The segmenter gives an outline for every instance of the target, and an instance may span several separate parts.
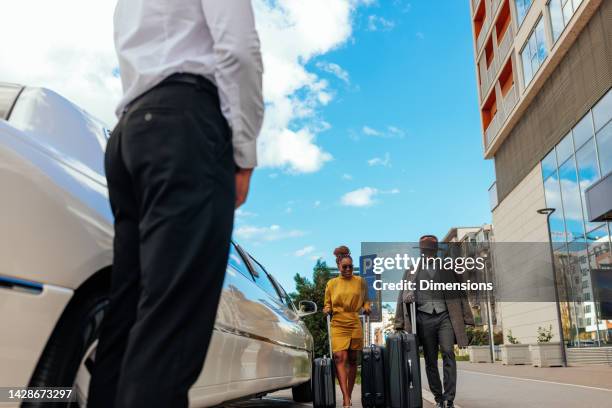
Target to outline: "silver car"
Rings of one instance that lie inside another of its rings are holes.
[[[112,262],[113,220],[108,203],[102,156],[110,132],[102,123],[52,90],[0,83],[0,386],[74,386],[79,405],[85,406],[91,364],[94,360],[99,329],[106,308]],[[213,336],[202,373],[190,391],[191,406],[210,406],[279,389],[292,388],[295,400],[309,402],[313,339],[300,317],[316,311],[316,305],[306,301],[298,311],[285,291],[263,266],[233,242]]]

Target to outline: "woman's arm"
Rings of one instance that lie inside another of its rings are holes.
[[[371,303],[369,299],[366,280],[363,278],[361,278],[362,282],[362,295],[364,300],[363,303],[363,311],[366,315],[371,313]]]
[[[328,281],[326,286],[324,298],[324,304],[323,313],[327,314],[331,314],[333,309],[332,308],[331,294],[330,283],[332,281]]]

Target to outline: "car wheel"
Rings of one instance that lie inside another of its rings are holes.
[[[299,385],[292,388],[292,397],[295,402],[312,402],[313,398],[312,397],[311,380]]]
[[[66,309],[59,321],[43,352],[30,382],[30,387],[74,387],[76,401],[71,403],[69,407],[84,407],[93,359],[102,321],[108,304],[107,293],[99,291],[77,294]],[[66,403],[53,404],[49,403],[42,403],[38,405],[34,403],[23,404],[27,407],[67,407]]]

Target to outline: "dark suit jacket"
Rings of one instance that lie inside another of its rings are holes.
[[[468,346],[468,339],[465,330],[465,325],[474,325],[474,320],[471,308],[467,299],[467,295],[465,291],[444,291],[444,298],[455,335],[455,341],[458,346],[463,347]],[[415,293],[403,290],[399,293],[396,307],[395,326],[398,329],[403,329],[409,332],[412,330],[409,308],[409,300],[411,294],[413,299],[417,299]],[[455,273],[449,270],[440,270],[440,282],[460,282]],[[403,279],[407,281],[415,281],[419,271],[413,274],[406,270],[404,274]],[[403,307],[403,303],[407,304],[406,308]],[[417,291],[419,285],[417,281]]]

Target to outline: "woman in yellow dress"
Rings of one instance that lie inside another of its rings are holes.
[[[330,280],[326,285],[324,312],[332,315],[331,324],[331,339],[333,356],[336,366],[337,375],[341,391],[343,395],[343,407],[351,406],[351,395],[354,387],[357,369],[357,362],[358,354],[363,347],[363,332],[359,313],[362,308],[364,313],[369,314],[371,309],[367,296],[366,282],[363,278],[353,275],[353,261],[347,246],[339,246],[334,252],[340,275]]]

